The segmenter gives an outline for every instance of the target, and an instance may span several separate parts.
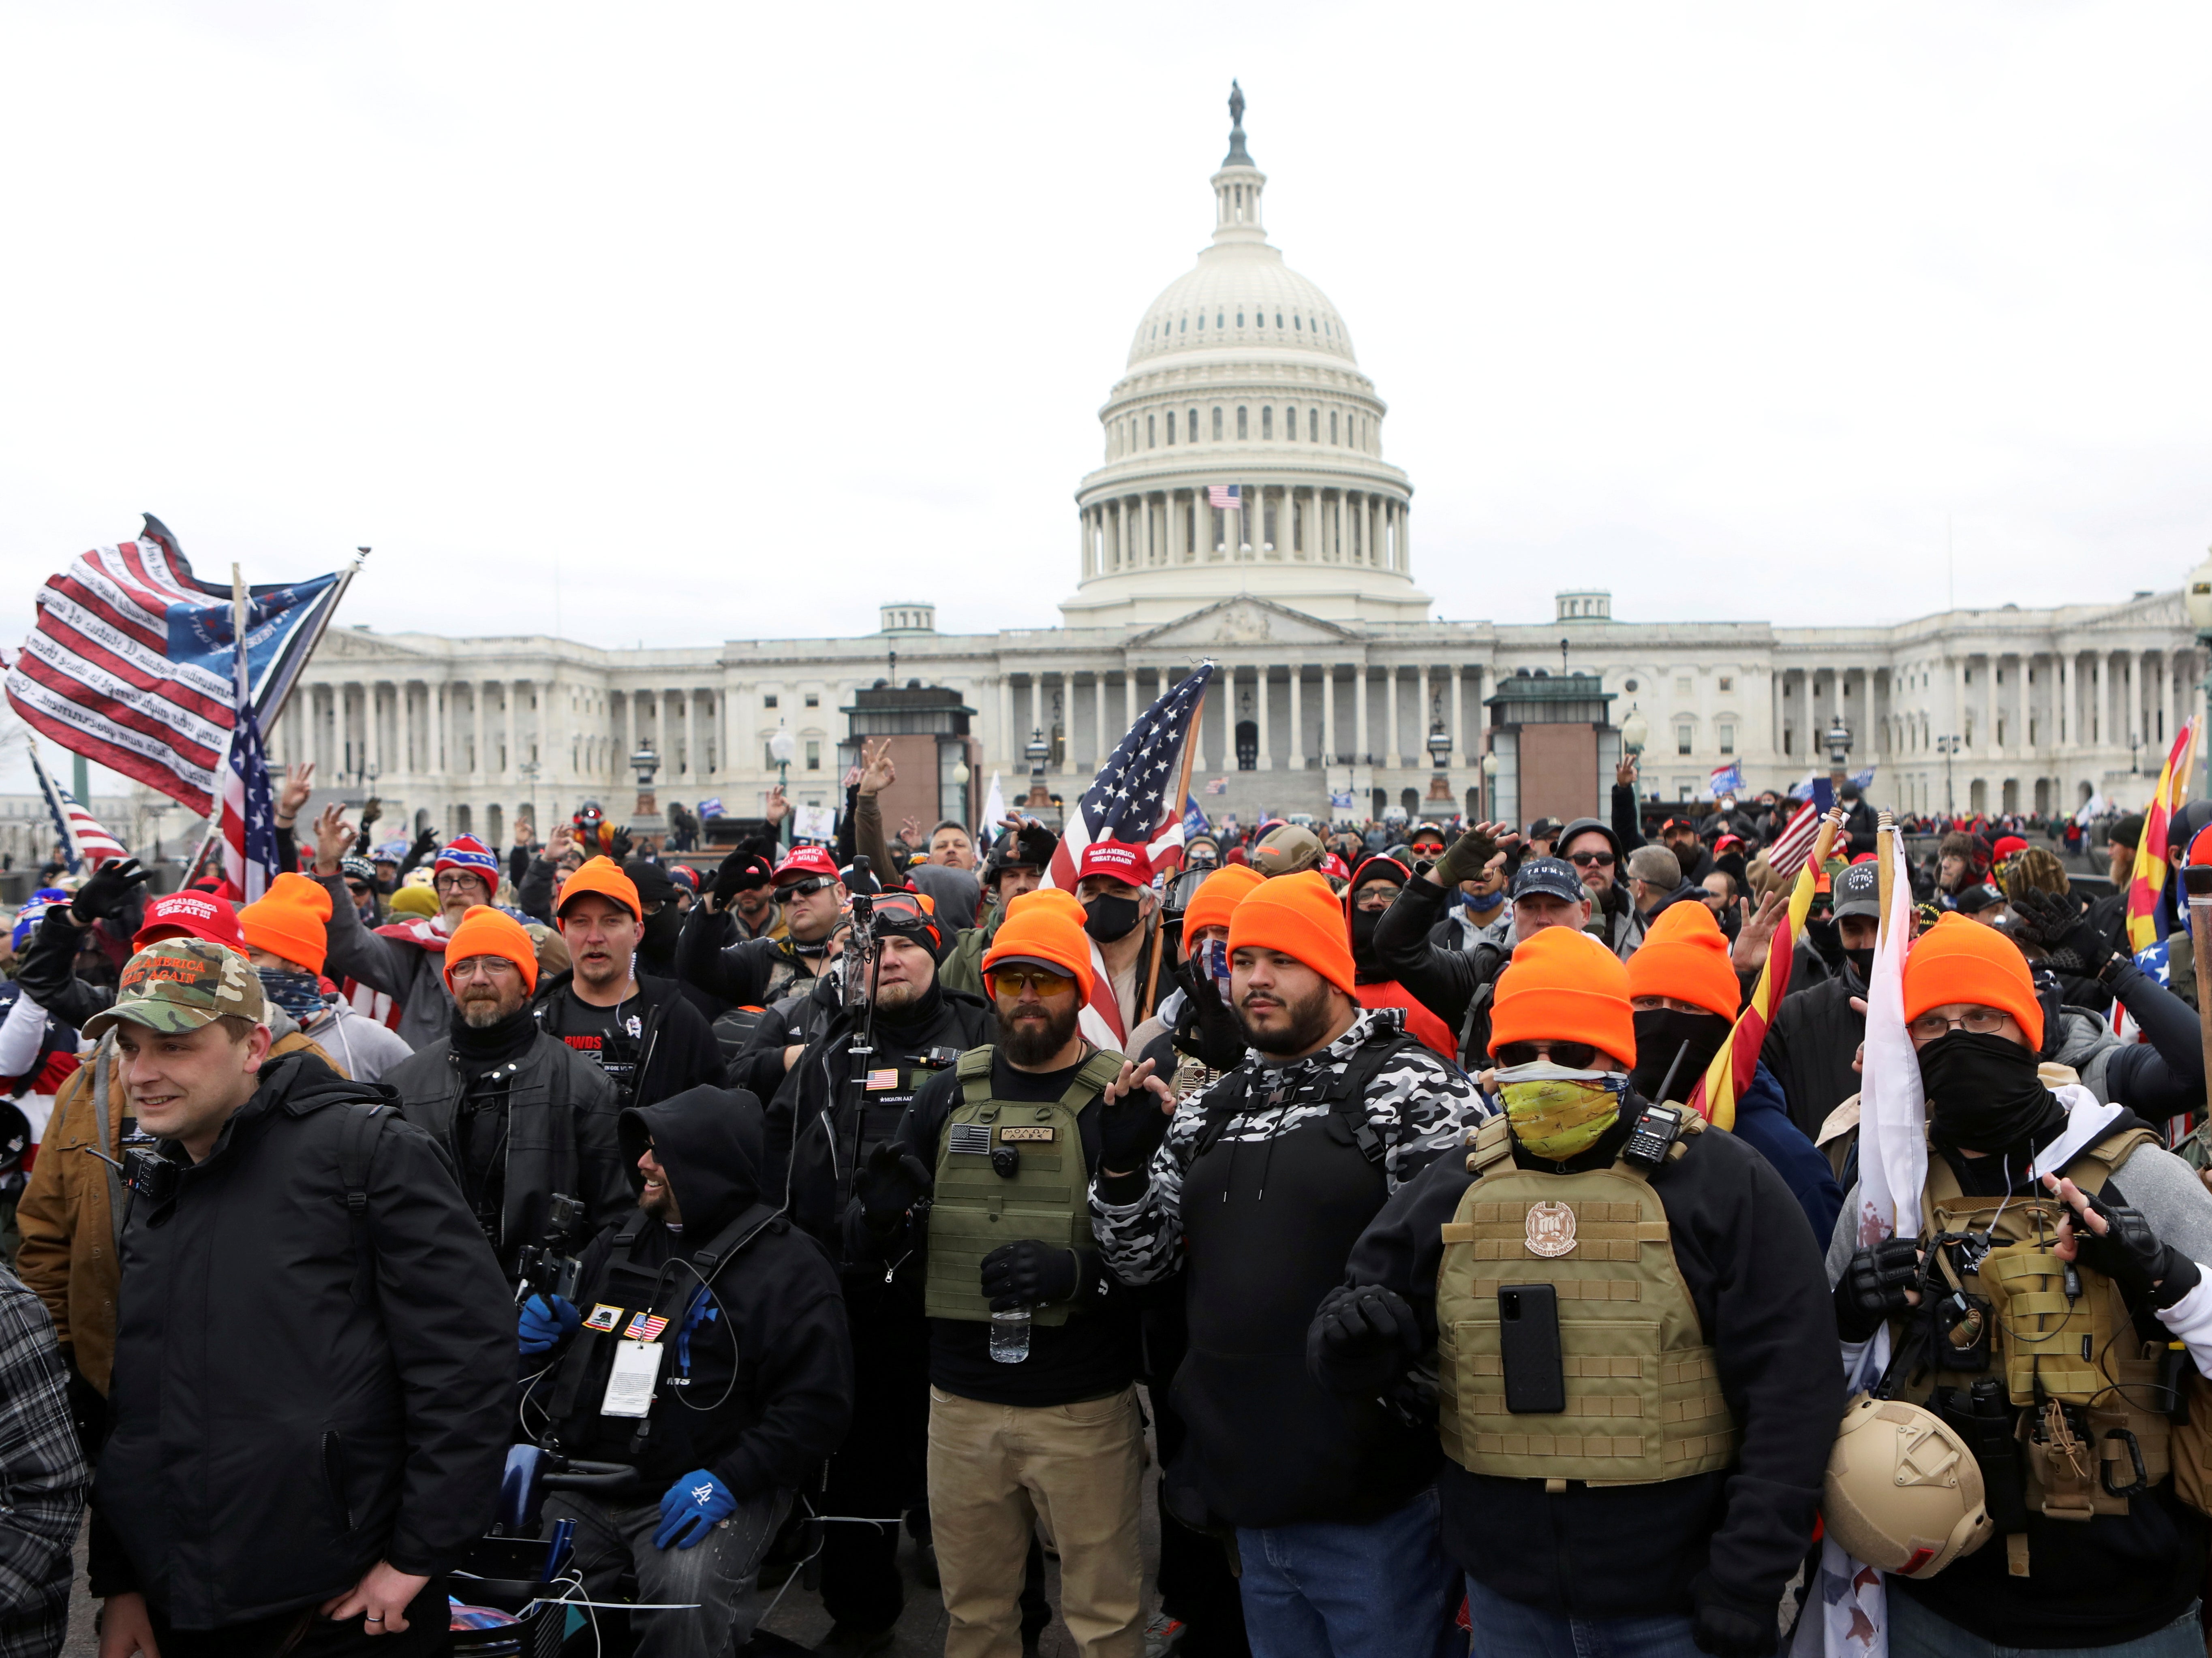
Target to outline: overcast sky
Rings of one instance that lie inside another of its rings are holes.
[[[2176,583],[2212,540],[2209,11],[2201,4],[1366,6],[874,7],[0,3],[0,570],[27,629],[36,586],[74,554],[161,515],[206,576],[285,580],[376,548],[341,620],[459,634],[552,631],[606,646],[871,631],[880,601],[933,599],[945,631],[1053,624],[1075,578],[1073,489],[1103,452],[1097,416],[1147,302],[1205,244],[1231,76],[1242,79],[1272,240],[1334,299],[1389,409],[1385,452],[1413,477],[1415,573],[1445,617],[1547,621],[1556,586],[1609,585],[1617,618],[1887,622],[1943,606],[1950,545],[1960,603],[2102,601]]]

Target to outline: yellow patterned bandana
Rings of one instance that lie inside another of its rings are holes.
[[[1565,1161],[1589,1149],[1618,1120],[1620,1098],[1629,1079],[1616,1073],[1569,1069],[1540,1060],[1532,1064],[1499,1070],[1497,1079],[1512,1133],[1532,1155],[1547,1160]]]

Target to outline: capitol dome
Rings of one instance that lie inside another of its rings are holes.
[[[1106,456],[1078,490],[1081,538],[1079,592],[1060,606],[1070,626],[1158,623],[1245,592],[1332,620],[1425,620],[1431,601],[1411,581],[1408,527],[1411,481],[1382,458],[1382,400],[1358,367],[1346,324],[1320,287],[1289,268],[1266,237],[1261,210],[1266,179],[1247,153],[1241,91],[1232,87],[1230,151],[1213,177],[1215,228],[1194,268],[1163,289],[1141,316],[1122,376],[1100,412]]]

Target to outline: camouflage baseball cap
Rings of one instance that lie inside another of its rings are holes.
[[[196,938],[166,939],[138,950],[125,966],[115,1004],[85,1022],[82,1034],[95,1040],[118,1023],[126,1020],[163,1033],[190,1033],[224,1016],[234,1015],[265,1023],[267,1009],[258,976],[243,957],[221,944]]]

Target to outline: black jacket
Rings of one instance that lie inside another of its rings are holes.
[[[1829,1450],[1845,1402],[1825,1266],[1796,1201],[1764,1157],[1731,1134],[1711,1131],[1690,1138],[1684,1157],[1662,1165],[1650,1181],[1666,1211],[1674,1255],[1708,1344],[1716,1349],[1721,1389],[1744,1430],[1737,1462],[1731,1470],[1656,1483],[1546,1491],[1543,1481],[1474,1475],[1446,1459],[1437,1474],[1443,1546],[1455,1562],[1500,1594],[1553,1612],[1595,1619],[1686,1612],[1691,1580],[1707,1565],[1722,1588],[1747,1606],[1772,1607],[1808,1548]],[[1443,1157],[1397,1192],[1351,1251],[1348,1282],[1384,1284],[1412,1303],[1432,1343],[1442,1232],[1471,1181],[1463,1157]],[[1609,1165],[1644,1106],[1632,1093],[1617,1125],[1573,1166]]]
[[[1864,1032],[1865,1016],[1850,1006],[1852,998],[1863,1000],[1868,992],[1848,960],[1841,975],[1791,992],[1779,1003],[1759,1055],[1782,1087],[1792,1122],[1816,1141],[1822,1124],[1837,1106],[1860,1090],[1860,1078],[1851,1067]]]
[[[64,1023],[81,1028],[85,1021],[112,1004],[112,992],[78,978],[73,968],[86,932],[66,919],[58,907],[41,918],[17,963],[14,981],[46,1012]]]
[[[435,1143],[388,1109],[355,1129],[366,1146],[365,1207],[356,1226],[339,1161],[356,1102],[384,1103],[379,1090],[341,1078],[311,1055],[291,1054],[264,1068],[260,1085],[197,1166],[172,1142],[160,1147],[177,1171],[174,1196],[158,1205],[134,1198],[123,1236],[110,1435],[100,1457],[94,1500],[103,1534],[121,1550],[101,1546],[94,1593],[139,1588],[179,1628],[213,1629],[317,1603],[348,1588],[380,1558],[406,1574],[438,1575],[453,1567],[491,1519],[510,1433],[515,1365],[514,1312],[507,1287]],[[363,1241],[374,1266],[356,1277]]]
[[[623,1107],[655,1103],[696,1086],[720,1084],[725,1064],[708,1019],[672,981],[639,973],[635,975],[638,989],[635,1001],[640,1026],[635,1036],[641,1060],[634,1085],[617,1102]],[[573,969],[538,981],[532,1008],[542,1026],[551,1029],[552,1001],[571,985]]]
[[[703,1467],[741,1497],[803,1485],[844,1437],[852,1409],[854,1379],[848,1330],[837,1276],[823,1248],[763,1203],[760,1179],[764,1128],[759,1102],[750,1094],[699,1086],[656,1105],[623,1111],[620,1126],[627,1166],[651,1144],[683,1217],[678,1230],[641,1213],[600,1234],[583,1255],[578,1303],[585,1314],[601,1303],[634,1314],[663,1303],[671,1321],[658,1340],[666,1348],[644,1447],[634,1447],[637,1421],[599,1414],[618,1331],[573,1336],[538,1394],[547,1403],[568,1395],[558,1424],[564,1449],[588,1459],[630,1462],[640,1470],[641,1496],[656,1497],[683,1475]],[[700,1259],[720,1242],[722,1266],[702,1291],[697,1276]]]
[[[1490,1028],[1489,1006],[1497,978],[1510,960],[1510,952],[1486,941],[1468,950],[1443,947],[1431,938],[1450,898],[1449,891],[1419,877],[1407,881],[1375,927],[1371,949],[1378,966],[1446,1025],[1461,1042],[1461,1059],[1472,1068],[1486,1062]]]
[[[874,1146],[892,1138],[922,1079],[933,1070],[950,1069],[960,1053],[992,1039],[996,1020],[981,999],[934,986],[927,1012],[915,1018],[876,1020],[874,1054],[864,1062],[865,1072],[896,1073],[892,1086],[866,1089],[855,1078],[848,1049],[856,1030],[856,1014],[842,1010],[788,1071],[767,1109],[767,1166],[770,1201],[782,1200],[793,1221],[843,1258],[842,1219],[851,1197],[854,1172]]]
[[[760,1013],[744,1045],[728,1061],[726,1078],[727,1086],[748,1090],[763,1099],[773,1099],[786,1077],[785,1050],[792,1046],[806,1047],[822,1034],[842,1008],[842,981],[836,975],[825,975],[801,982]]]
[[[770,938],[748,938],[729,944],[721,917],[708,914],[702,902],[685,919],[674,953],[674,971],[689,986],[722,1002],[740,1006],[763,1006],[784,993],[799,957],[788,940]]]
[[[540,1029],[504,1084],[507,1103],[504,1146],[503,1196],[493,1243],[504,1271],[513,1274],[517,1251],[525,1244],[544,1244],[548,1199],[556,1193],[580,1197],[586,1205],[586,1225],[592,1232],[621,1218],[635,1203],[616,1132],[620,1107],[615,1085],[593,1061]],[[456,1122],[468,1089],[448,1037],[424,1048],[383,1075],[381,1083],[396,1094],[402,1114],[440,1143],[458,1169],[465,1164],[465,1150],[456,1140]]]

